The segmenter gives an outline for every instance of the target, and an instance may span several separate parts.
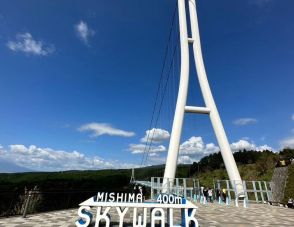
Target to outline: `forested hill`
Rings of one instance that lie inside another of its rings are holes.
[[[0,216],[11,214],[20,214],[28,191],[34,189],[34,198],[30,212],[36,212],[71,208],[94,195],[98,191],[132,191],[133,187],[130,183],[131,169],[117,169],[115,170],[77,171],[53,172],[35,172],[0,174],[0,201]],[[294,150],[289,149],[285,149],[277,154],[270,151],[256,152],[258,151],[242,151],[233,153],[243,180],[265,180],[270,181],[274,169],[277,162],[282,158],[287,160],[294,157]],[[202,186],[213,187],[213,181],[216,180],[228,179],[220,153],[215,153],[205,157],[191,165],[179,165],[177,169],[177,177],[189,177],[198,178]],[[151,176],[163,177],[164,165],[159,165],[135,169],[135,178],[141,180],[150,180]],[[294,193],[294,181],[292,180],[294,176],[294,165],[291,165],[289,169],[287,188],[285,192],[285,200]]]
[[[62,190],[77,189],[82,190],[91,188],[95,190],[110,189],[115,189],[120,190],[128,187],[131,174],[131,169],[121,169],[117,170],[106,170],[84,171],[45,172],[10,173],[0,174],[0,191],[5,190],[23,190],[24,187],[31,188],[37,186],[42,190]],[[276,153],[269,151],[258,152],[256,151],[241,151],[234,153],[234,157],[237,163],[242,178],[246,180],[270,180],[275,165],[280,158],[284,158],[289,159],[294,157],[294,149],[285,149],[280,152]],[[222,158],[220,153],[215,153],[204,157],[198,162],[196,162],[191,165],[179,165],[177,171],[177,177],[191,177],[198,178],[202,184],[211,184],[214,179],[228,179],[223,162]],[[142,180],[150,180],[150,176],[163,177],[164,165],[159,165],[135,169],[135,178]]]
[[[294,158],[294,149],[286,148],[279,152],[266,151],[266,150],[261,152],[257,151],[247,151],[245,150],[233,153],[238,167],[242,180],[261,180],[270,181],[275,167],[279,160],[285,160],[289,163],[289,160]],[[220,152],[203,157],[199,162],[195,162],[190,166],[189,173],[190,177],[198,178],[201,184],[211,188],[213,180],[217,180],[228,179],[228,176],[224,166],[223,160]]]

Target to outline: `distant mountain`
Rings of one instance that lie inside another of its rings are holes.
[[[0,173],[7,173],[24,172],[31,172],[33,171],[29,169],[24,167],[21,167],[11,162],[5,160],[1,160],[0,158]]]

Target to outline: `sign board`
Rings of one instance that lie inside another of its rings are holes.
[[[129,212],[133,212],[133,227],[146,227],[149,222],[152,227],[154,227],[156,222],[160,222],[161,227],[164,227],[166,217],[170,227],[187,227],[191,225],[197,227],[198,227],[198,222],[195,216],[197,207],[192,203],[184,198],[169,194],[161,194],[158,196],[156,201],[143,201],[142,194],[128,193],[98,192],[97,195],[81,203],[78,212],[79,219],[75,223],[77,227],[85,227],[90,225],[93,220],[93,216],[92,212],[96,211],[95,227],[99,227],[101,221],[106,222],[106,227],[110,227],[111,221],[111,216],[109,212],[111,208],[115,208],[119,219],[119,227],[123,227],[125,215]],[[174,225],[174,209],[181,209],[181,225]],[[150,211],[150,219],[147,223],[147,214],[148,208]],[[138,209],[143,209],[143,215],[138,215]]]

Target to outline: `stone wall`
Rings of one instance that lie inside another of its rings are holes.
[[[288,171],[288,166],[284,167],[279,167],[275,168],[272,178],[272,183],[273,183],[272,187],[273,197],[273,203],[281,203],[284,197],[284,193],[285,187]]]

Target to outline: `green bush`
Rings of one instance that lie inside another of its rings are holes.
[[[289,198],[294,198],[294,164],[290,165],[289,164],[288,171],[288,175],[285,189],[284,194],[283,203],[286,204],[287,204]]]

